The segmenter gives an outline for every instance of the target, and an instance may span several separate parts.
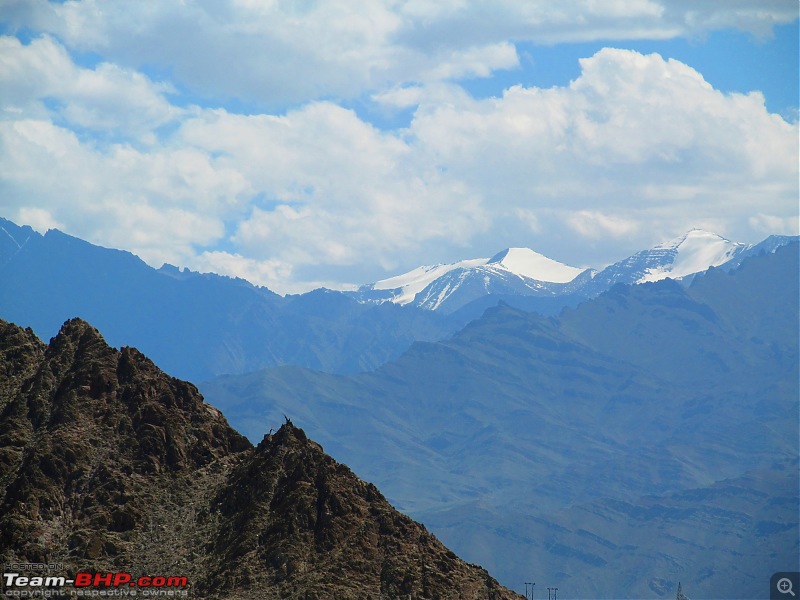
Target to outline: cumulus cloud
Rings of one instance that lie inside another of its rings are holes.
[[[481,189],[485,199],[495,198],[503,211],[512,206],[550,219],[561,212],[572,228],[586,220],[579,215],[595,214],[591,206],[603,206],[608,231],[631,231],[624,213],[636,214],[641,225],[642,211],[649,210],[650,220],[669,220],[673,226],[689,217],[702,218],[704,213],[722,213],[745,220],[760,204],[767,204],[788,215],[797,211],[797,127],[766,111],[762,94],[724,94],[712,88],[698,72],[679,62],[625,50],[606,49],[581,62],[582,75],[567,87],[547,89],[512,87],[501,98],[421,105],[411,128],[415,150],[425,152],[471,189]]]
[[[32,40],[27,46],[12,36],[1,36],[0,41],[0,101],[4,109],[2,118],[45,118],[62,120],[74,127],[87,128],[98,132],[107,131],[134,136],[148,134],[154,129],[179,117],[183,111],[171,104],[164,95],[173,90],[171,85],[153,82],[140,73],[108,63],[101,63],[92,69],[76,66],[64,46],[51,37],[45,36]]]
[[[233,239],[254,255],[281,256],[286,253],[296,262],[314,264],[322,257],[331,264],[353,264],[368,255],[379,264],[393,265],[396,253],[426,239],[443,238],[466,241],[474,230],[484,227],[484,213],[476,195],[423,162],[401,135],[380,131],[359,119],[353,112],[330,103],[313,103],[282,117],[232,115],[222,111],[206,111],[187,121],[179,133],[180,139],[209,153],[220,153],[219,164],[238,169],[256,189],[263,191],[265,201],[255,202],[251,215],[241,223]],[[259,203],[271,206],[267,211]]]
[[[59,222],[55,220],[50,212],[44,209],[32,207],[21,207],[18,213],[19,222],[29,225],[37,231],[43,233],[51,229],[56,229],[64,227]]]
[[[687,3],[649,0],[615,3],[575,2],[425,3],[372,3],[362,13],[346,2],[302,7],[277,3],[249,2],[135,3],[126,5],[133,15],[121,16],[117,3],[81,2],[11,4],[17,20],[53,33],[23,43],[12,37],[0,37],[0,195],[4,216],[42,228],[56,226],[93,242],[134,251],[155,266],[165,262],[245,277],[279,292],[303,291],[348,269],[347,281],[367,282],[422,263],[488,255],[507,246],[529,246],[567,263],[596,266],[703,224],[733,239],[756,242],[765,234],[797,231],[798,126],[766,111],[761,93],[728,94],[717,91],[692,67],[657,55],[607,48],[581,61],[581,75],[567,86],[548,88],[512,86],[497,98],[475,99],[453,80],[515,66],[518,56],[507,40],[614,30],[621,35],[664,35],[709,29],[732,15],[721,3],[700,2],[694,14]],[[407,128],[382,131],[333,100],[314,99],[282,110],[239,114],[227,109],[173,103],[171,86],[135,69],[153,60],[174,70],[181,84],[265,101],[369,93],[373,105],[414,110]],[[103,52],[104,61],[92,66],[76,64],[70,49]],[[763,22],[783,20],[783,3],[765,4]],[[731,10],[748,11],[746,5],[734,1]]]
[[[214,164],[213,157],[189,148],[164,148],[141,150],[122,144],[101,148],[82,140],[71,131],[43,120],[0,121],[0,190],[7,217],[26,224],[34,207],[40,216],[49,215],[48,227],[54,225],[99,244],[129,249],[151,262],[166,261],[184,264],[195,254],[195,247],[219,241],[224,232],[223,215],[235,209],[241,200],[249,195],[246,181],[237,173]]]
[[[275,260],[265,259],[261,260],[245,257],[240,254],[217,250],[203,252],[192,261],[192,268],[197,270],[242,278],[252,283],[269,287],[276,281],[291,282],[293,274],[293,264]],[[287,294],[295,291],[288,282],[282,291]],[[307,291],[307,286],[302,286],[299,291]]]
[[[755,3],[745,0],[606,0],[566,0],[556,3],[549,0],[492,0],[436,2],[382,0],[304,3],[233,0],[163,0],[157,3],[118,3],[87,0],[53,3],[42,0],[9,0],[3,10],[12,25],[51,33],[75,50],[100,53],[128,69],[155,65],[170,71],[176,79],[197,93],[216,98],[231,95],[271,107],[333,96],[349,98],[409,83],[429,83],[435,80],[483,76],[518,65],[517,53],[508,40],[552,43],[603,40],[665,39],[681,35],[695,37],[723,27],[737,27],[765,37],[775,24],[791,22],[798,16],[795,0],[771,0]]]

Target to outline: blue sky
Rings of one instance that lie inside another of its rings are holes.
[[[6,0],[0,7],[0,215],[43,231],[53,226],[97,244],[131,250],[156,267],[164,262],[244,277],[282,293],[370,282],[424,264],[490,256],[507,246],[526,246],[574,266],[600,266],[700,226],[737,241],[756,242],[772,233],[798,233],[798,6],[795,1],[675,0],[481,2],[443,1],[295,3],[266,0],[165,0],[161,2]]]
[[[797,116],[800,65],[798,65],[798,20],[791,23],[774,27],[772,36],[762,39],[745,31],[730,29],[709,32],[698,39],[679,37],[666,40],[649,40],[635,41],[609,40],[544,46],[527,43],[519,45],[519,52],[531,58],[522,62],[523,70],[516,69],[498,73],[494,78],[466,80],[462,84],[476,96],[499,95],[505,87],[521,83],[527,86],[549,87],[566,85],[581,74],[577,59],[593,55],[603,47],[620,47],[634,50],[644,54],[655,53],[682,61],[699,71],[714,88],[724,92],[747,92],[758,89],[764,93],[768,110],[788,117]]]

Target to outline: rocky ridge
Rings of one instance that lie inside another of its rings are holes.
[[[330,457],[289,420],[255,447],[229,426],[222,414],[205,402],[194,385],[169,377],[134,348],[112,349],[94,328],[78,319],[69,321],[47,346],[31,332],[0,320],[0,531],[0,558],[5,562],[61,563],[69,574],[81,571],[129,571],[134,575],[187,576],[192,598],[518,598],[478,567],[461,561],[422,526],[393,509],[379,491]]]

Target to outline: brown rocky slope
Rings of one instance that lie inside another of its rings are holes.
[[[204,402],[194,385],[169,377],[134,348],[112,349],[92,326],[75,318],[46,346],[31,332],[0,320],[0,559],[4,562],[58,563],[68,575],[80,571],[128,571],[135,575],[186,576],[192,598],[519,598],[501,586],[481,568],[461,561],[422,526],[393,509],[378,490],[332,459],[288,420],[277,433],[266,436],[256,448],[229,426],[220,412]]]

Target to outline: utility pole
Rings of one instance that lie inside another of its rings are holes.
[[[528,590],[527,586],[529,585],[531,586],[530,593],[530,600],[534,600],[533,587],[534,585],[535,587],[535,582],[525,582],[526,588],[526,598],[528,598],[527,591]]]
[[[557,594],[558,588],[556,587],[552,589],[554,589],[554,595],[553,600],[557,600]]]
[[[547,588],[548,592],[548,600],[552,600],[551,593],[552,588],[550,587]]]

